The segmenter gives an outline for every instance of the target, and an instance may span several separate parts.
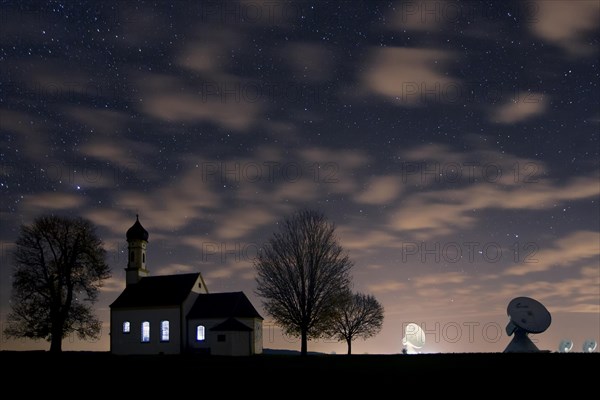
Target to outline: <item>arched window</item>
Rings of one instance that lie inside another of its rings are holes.
[[[205,327],[202,325],[198,325],[196,331],[196,340],[199,341],[204,341],[205,339]]]
[[[164,342],[168,342],[169,340],[169,321],[168,321],[164,320],[166,321],[161,321],[161,341]]]
[[[134,255],[134,251],[131,251],[130,254],[130,262],[134,262],[135,257]]]
[[[142,260],[144,264],[145,262],[145,253],[143,253],[143,260]]]
[[[125,321],[124,320],[122,329],[123,333],[130,333],[130,323],[129,321]]]
[[[150,340],[150,325],[148,321],[144,321],[141,325],[142,329],[141,330],[141,342],[149,342]]]

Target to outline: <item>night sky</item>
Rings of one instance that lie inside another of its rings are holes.
[[[65,349],[108,350],[109,305],[125,286],[126,233],[137,215],[150,234],[147,265],[152,275],[201,271],[211,292],[244,291],[265,318],[264,347],[299,349],[299,340],[285,337],[265,314],[255,290],[252,256],[277,228],[277,221],[299,208],[318,209],[337,225],[338,238],[353,260],[354,290],[375,295],[385,308],[385,323],[379,336],[352,345],[355,353],[399,353],[405,324],[421,323],[427,334],[424,352],[502,351],[508,343],[506,306],[513,297],[526,296],[539,300],[552,312],[552,326],[534,339],[541,349],[556,350],[560,339],[572,339],[579,352],[584,339],[600,340],[600,281],[599,1],[452,2],[253,1],[99,2],[0,2],[0,325],[10,311],[11,255],[20,226],[45,213],[86,217],[98,226],[113,272],[94,308],[105,326],[99,342],[65,339]],[[49,348],[45,341],[9,341],[2,335],[0,350]],[[345,343],[309,342],[309,350],[344,353]]]

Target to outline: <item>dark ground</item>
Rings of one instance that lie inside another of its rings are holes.
[[[523,354],[481,353],[402,355],[314,355],[306,357],[286,355],[264,355],[248,357],[183,356],[117,356],[100,352],[67,352],[57,355],[41,352],[6,352],[0,352],[1,384],[5,389],[23,385],[30,395],[39,392],[46,395],[75,384],[83,386],[82,397],[122,392],[159,394],[174,385],[187,387],[182,391],[203,392],[209,388],[225,393],[245,392],[251,388],[261,393],[267,390],[276,398],[323,390],[361,393],[367,391],[397,389],[417,386],[421,394],[433,394],[443,389],[447,394],[480,391],[472,385],[484,385],[489,394],[498,390],[500,395],[516,391],[534,394],[538,386],[551,391],[553,386],[564,384],[580,387],[581,382],[594,382],[600,360],[600,353],[587,354],[577,353],[562,354],[554,353]]]

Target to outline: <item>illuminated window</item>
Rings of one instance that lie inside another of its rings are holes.
[[[141,340],[143,342],[149,342],[150,340],[150,325],[148,321],[144,321],[143,323],[142,321]]]
[[[226,335],[222,334],[221,334],[217,336],[217,341],[220,342],[225,342],[226,340]]]
[[[197,325],[196,340],[199,341],[204,341],[205,339],[205,327],[201,325],[199,325],[198,327]]]
[[[128,321],[124,321],[123,324],[123,333],[130,333],[130,322]]]
[[[161,341],[165,342],[169,341],[169,321],[161,321]]]

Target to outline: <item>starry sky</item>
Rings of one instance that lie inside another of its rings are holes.
[[[113,272],[95,306],[104,330],[97,342],[66,338],[64,349],[108,350],[109,305],[123,289],[127,259],[125,234],[137,215],[150,234],[147,265],[152,275],[201,271],[211,292],[244,291],[265,318],[264,347],[299,349],[299,340],[283,335],[264,312],[255,291],[252,256],[277,228],[277,221],[301,207],[319,210],[336,224],[339,241],[352,258],[354,290],[375,295],[385,308],[385,323],[379,336],[352,345],[355,353],[400,353],[404,326],[415,321],[427,332],[424,352],[502,351],[508,343],[506,307],[511,298],[524,295],[539,300],[552,312],[552,326],[534,339],[540,348],[556,350],[560,339],[572,339],[579,350],[584,339],[600,340],[599,75],[598,68],[600,8],[598,1],[303,1],[180,1],[167,3],[126,0],[117,2],[0,2],[0,325],[10,311],[11,255],[20,226],[45,213],[87,217],[98,227]],[[1,338],[0,350],[49,348],[46,342]],[[322,340],[309,342],[309,350],[344,353],[345,344]]]

